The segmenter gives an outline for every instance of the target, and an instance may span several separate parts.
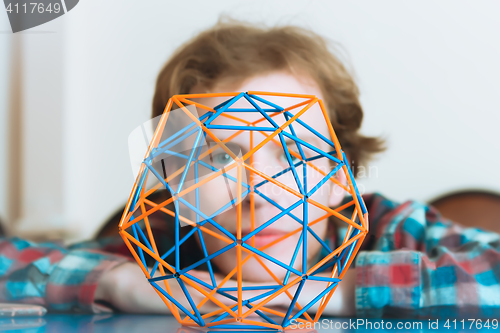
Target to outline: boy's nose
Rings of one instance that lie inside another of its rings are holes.
[[[249,178],[248,182],[254,187],[256,195],[254,197],[255,208],[264,205],[268,205],[270,204],[266,198],[262,197],[259,193],[271,200],[278,202],[280,196],[284,190],[271,182],[259,174],[254,172],[248,172],[247,177]],[[281,171],[280,169],[279,162],[274,160],[272,156],[256,153],[252,160],[251,166],[258,171],[269,178]]]

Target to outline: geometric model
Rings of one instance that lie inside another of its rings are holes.
[[[317,322],[359,249],[368,231],[368,213],[323,102],[315,96],[294,94],[248,91],[239,93],[197,94],[176,95],[170,98],[164,112],[158,119],[119,226],[120,234],[148,280],[176,319],[183,325],[207,327],[211,329],[255,329],[280,330],[296,323]],[[172,243],[158,242],[150,223],[154,214],[161,214]],[[341,244],[331,244],[324,236],[326,224],[344,225],[345,235]],[[333,208],[324,200],[334,194],[345,200]],[[321,287],[316,294],[306,293],[311,283]],[[199,256],[187,258],[186,252],[197,248]],[[279,163],[272,160],[279,149],[281,153]],[[281,299],[281,309],[273,306],[275,299]],[[206,279],[201,278],[195,271],[204,271]],[[161,200],[154,194],[167,193]]]

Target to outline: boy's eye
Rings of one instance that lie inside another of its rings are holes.
[[[290,156],[292,163],[296,164],[297,163],[300,161],[300,158],[297,157],[290,153]],[[281,158],[283,162],[288,163],[288,160],[285,152],[284,152],[281,154]]]
[[[223,150],[223,152],[212,154],[212,158],[214,166],[218,166],[218,167],[226,165],[232,162],[233,160],[231,156],[225,152]]]
[[[205,157],[205,161],[210,164],[215,168],[219,169],[228,165],[234,162],[234,159],[226,151],[221,148],[217,148],[213,146],[211,147],[208,148],[216,149],[211,153]],[[241,156],[242,152],[240,147],[237,144],[227,143],[226,146],[235,156]]]

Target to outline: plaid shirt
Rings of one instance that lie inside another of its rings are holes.
[[[0,302],[39,304],[47,307],[51,310],[62,311],[89,312],[106,312],[110,310],[95,303],[94,298],[98,280],[103,272],[123,262],[128,261],[128,257],[92,250],[82,250],[62,247],[54,243],[35,243],[17,238],[7,239],[0,238]]]
[[[417,201],[408,201],[399,205],[378,193],[363,195],[369,213],[370,223],[370,232],[361,247],[353,264],[356,269],[356,305],[358,317],[470,317],[500,317],[500,238],[498,234],[474,228],[465,228],[444,218],[433,208]],[[125,261],[130,254],[119,235],[98,240],[80,243],[65,249],[52,243],[37,244],[16,238],[12,239],[0,239],[0,301],[34,303],[44,305],[54,310],[69,311],[73,310],[97,312],[103,309],[94,303],[94,295],[98,279],[105,270]],[[155,238],[159,237],[157,243],[171,245],[167,232],[155,230]],[[330,235],[330,243],[337,243],[343,238],[342,231]],[[197,256],[193,253],[186,256]]]
[[[376,193],[364,196],[370,218],[370,232],[358,253],[355,263],[356,271],[356,308],[358,317],[409,317],[418,318],[433,317],[440,318],[459,317],[468,318],[493,317],[500,318],[500,235],[475,228],[466,228],[441,216],[436,209],[421,202],[413,201],[397,204]]]

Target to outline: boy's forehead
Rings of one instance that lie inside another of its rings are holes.
[[[200,87],[194,87],[190,93],[213,93],[253,91],[262,91],[280,93],[313,95],[323,100],[323,98],[320,87],[308,74],[294,74],[288,71],[277,71],[251,76],[245,79],[234,80],[228,79],[222,79],[210,89],[204,89]],[[267,96],[266,99],[275,104],[285,107],[292,105],[299,102],[299,98],[274,96]],[[201,103],[211,107],[218,105],[227,99],[227,97],[200,99]],[[243,103],[243,100],[236,103]]]
[[[233,80],[222,80],[210,90],[194,89],[190,93],[211,93],[261,91],[283,93],[287,93],[307,95],[312,95],[322,99],[321,91],[318,85],[307,75],[299,76],[286,71],[279,71],[250,77],[246,79],[236,82]],[[220,116],[212,121],[212,124],[218,125],[245,126],[252,122],[256,126],[269,126],[271,125],[263,116],[260,112],[232,112],[226,114],[233,117],[228,117]],[[327,137],[330,137],[327,123],[319,104],[315,103],[312,107],[300,116],[299,119],[319,132]],[[262,96],[268,101],[281,107],[286,108],[299,104],[307,100],[308,98],[291,97],[283,96]],[[209,97],[207,98],[200,98],[195,101],[212,108],[226,101],[230,97]],[[231,108],[254,108],[244,97],[232,104]],[[272,116],[273,112],[268,112],[268,114],[278,126],[282,125],[288,120],[281,114]],[[310,132],[305,128],[295,123],[294,128],[298,135],[305,135],[309,136]],[[214,134],[221,138],[225,138],[230,136],[232,131],[214,130]],[[293,115],[305,107],[301,106],[288,111]],[[198,107],[198,116],[202,116],[206,111]],[[271,108],[262,103],[255,102],[262,108]]]
[[[251,123],[259,127],[263,127],[272,128],[273,126],[260,112],[229,112],[224,115],[218,117],[211,122],[212,125],[239,126],[247,126]],[[329,130],[318,103],[316,103],[298,118],[304,123],[308,125],[325,137],[330,138]],[[321,146],[323,142],[314,134],[310,130],[295,121],[292,125],[295,135],[302,140]],[[233,136],[238,131],[234,130],[216,129],[211,129],[211,132],[221,140],[224,140]],[[263,140],[272,132],[270,131],[253,131],[254,145]],[[288,121],[283,114],[274,114],[268,113],[277,126],[281,126]],[[250,131],[244,131],[234,138],[233,140],[240,143],[246,142],[250,140]],[[290,112],[295,115],[302,107]],[[291,134],[289,127],[284,130]]]

